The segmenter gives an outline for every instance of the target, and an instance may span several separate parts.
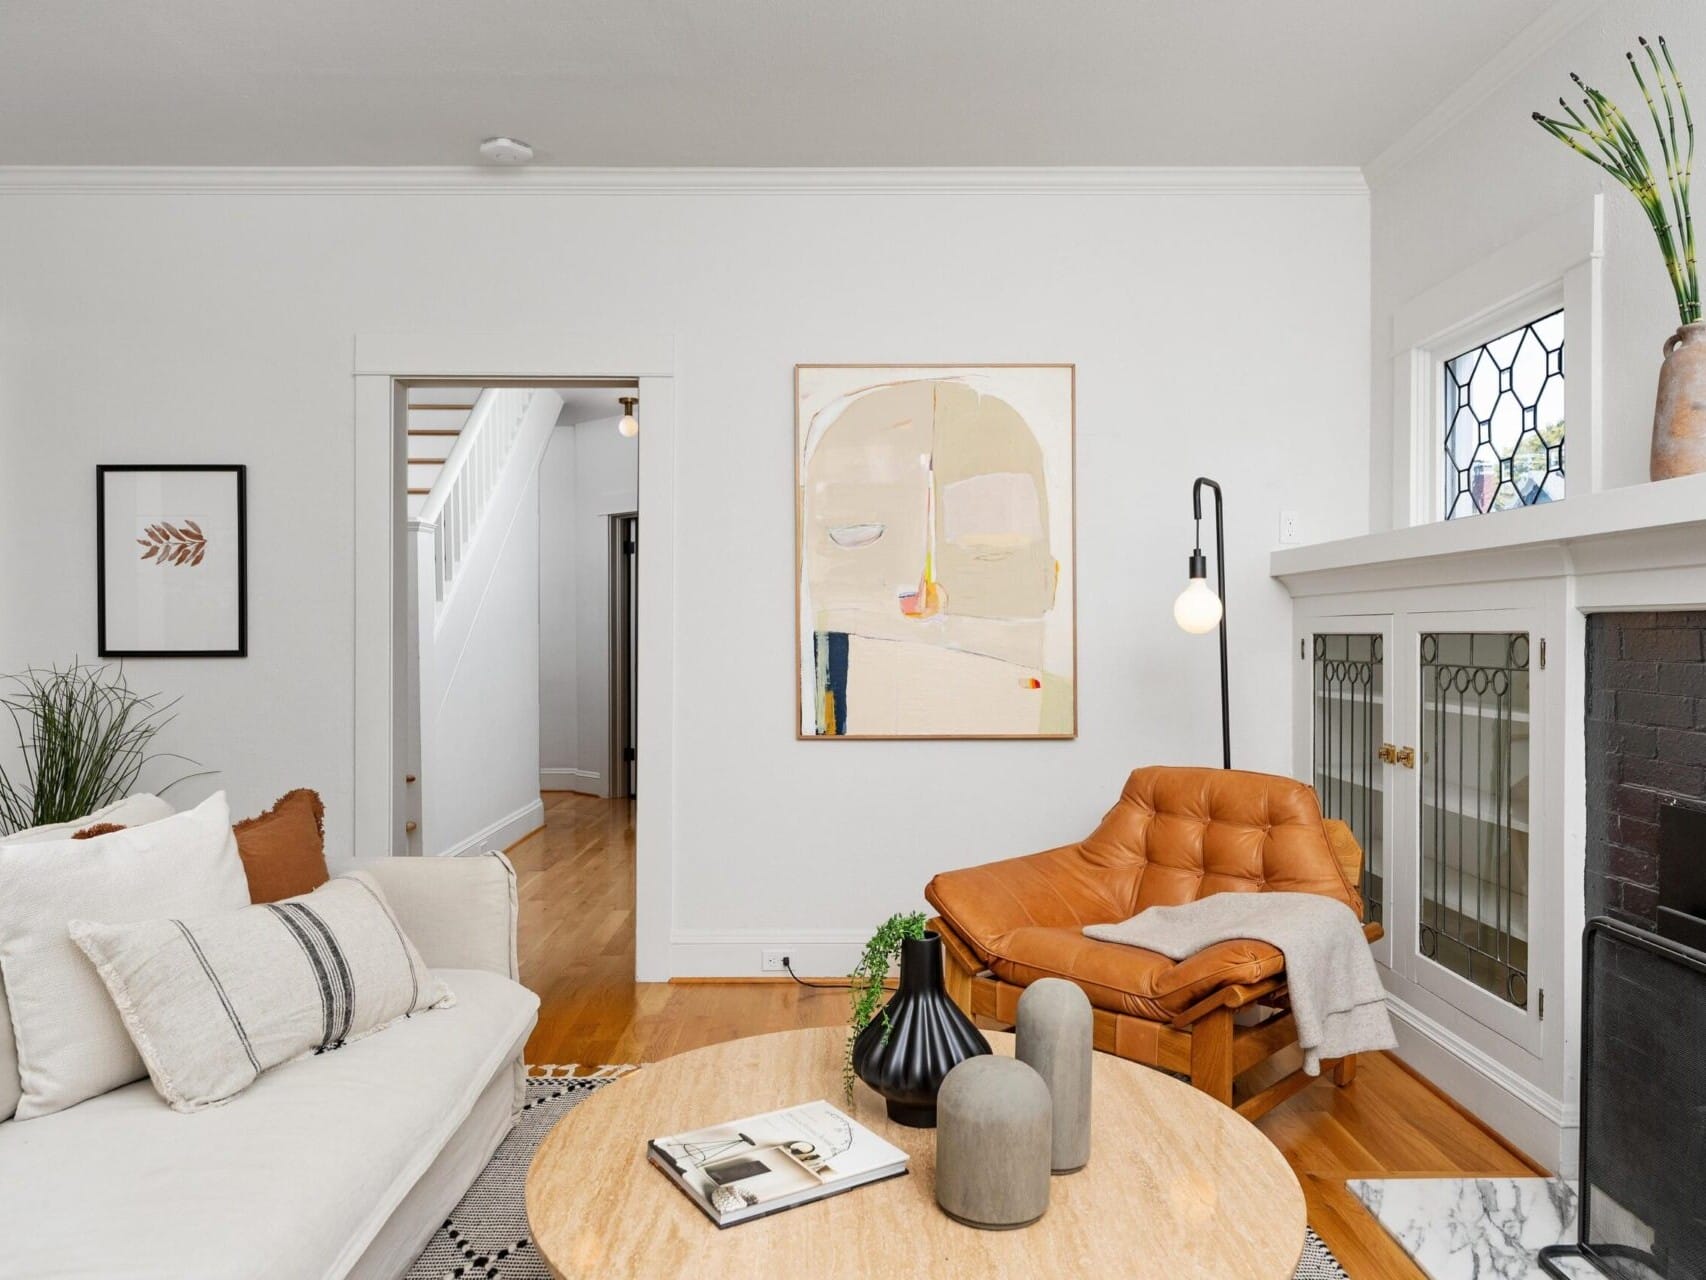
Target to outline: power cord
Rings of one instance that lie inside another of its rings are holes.
[[[850,981],[840,981],[820,982],[808,981],[799,977],[791,967],[791,958],[783,955],[782,962],[782,967],[797,984],[811,989],[830,990],[849,990],[854,984]]]

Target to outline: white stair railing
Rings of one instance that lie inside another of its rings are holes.
[[[515,443],[536,390],[528,388],[487,388],[481,392],[418,515],[410,522],[413,527],[433,529],[433,569],[434,599],[439,604],[445,600]]]

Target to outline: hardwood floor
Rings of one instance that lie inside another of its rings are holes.
[[[521,964],[523,981],[541,996],[540,1023],[528,1045],[529,1062],[593,1064],[652,1061],[701,1045],[793,1027],[840,1024],[846,1018],[847,996],[841,991],[808,990],[788,981],[640,984],[633,982],[633,804],[556,791],[545,795],[546,827],[511,848],[521,885]],[[1346,1179],[1391,1177],[1534,1176],[1535,1169],[1386,1054],[1363,1056],[1356,1081],[1344,1090],[1319,1080],[1263,1118],[1258,1125],[1289,1160],[1304,1187],[1311,1224],[1356,1279],[1417,1280],[1422,1275],[1345,1188]]]

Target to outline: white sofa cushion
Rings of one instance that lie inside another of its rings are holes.
[[[68,838],[77,831],[98,823],[112,823],[125,826],[139,826],[171,816],[174,812],[170,804],[157,796],[145,793],[125,798],[72,822],[39,826],[0,837],[0,844],[29,843]],[[21,1094],[17,1057],[4,983],[0,979],[0,1122],[13,1116]]]
[[[248,906],[248,891],[223,792],[192,810],[146,825],[91,839],[0,845],[0,961],[18,1054],[21,1095],[16,1110],[17,1121],[43,1116],[142,1077],[146,1070],[98,974],[66,932],[71,918],[120,923],[165,915],[194,917]]]
[[[125,1277],[129,1280],[232,1280],[239,1277],[340,1277],[353,1265],[460,1126],[493,1076],[510,1068],[535,1020],[538,998],[505,977],[475,970],[435,970],[459,996],[457,1006],[406,1021],[333,1054],[306,1057],[269,1072],[228,1104],[188,1116],[173,1112],[142,1082],[37,1121],[0,1125],[0,1183],[9,1230],[0,1257],[0,1271],[9,1276]]]
[[[224,1101],[250,1086],[264,1071],[306,1054],[337,1050],[408,1015],[453,1003],[452,993],[428,971],[371,877],[358,873],[334,879],[307,894],[212,916],[110,925],[71,920],[69,935],[97,968],[158,1091],[175,1110],[190,1112]]]

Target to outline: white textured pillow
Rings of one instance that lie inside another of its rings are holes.
[[[127,827],[141,826],[173,816],[174,811],[170,803],[152,794],[140,793],[116,801],[89,814],[66,822],[43,825],[0,836],[0,844],[31,843],[69,839],[77,832],[98,824],[110,824]]]
[[[69,934],[97,967],[161,1095],[176,1111],[193,1111],[226,1100],[250,1085],[263,1071],[306,1054],[330,1051],[415,1012],[454,1003],[448,988],[427,969],[371,876],[358,872],[329,882],[308,894],[221,915],[116,925],[71,921]]]
[[[16,1043],[21,1091],[15,1115],[21,1120],[49,1114],[143,1077],[146,1070],[97,973],[66,933],[72,918],[130,921],[172,914],[189,916],[236,909],[248,904],[248,891],[223,792],[191,811],[98,838],[0,845],[0,961]]]
[[[0,836],[0,844],[38,842],[67,839],[78,831],[100,823],[110,823],[126,827],[143,825],[172,816],[174,810],[168,802],[152,794],[140,793],[112,803],[92,813],[65,823],[43,825]],[[0,1121],[11,1119],[21,1095],[17,1056],[3,980],[0,980]]]

